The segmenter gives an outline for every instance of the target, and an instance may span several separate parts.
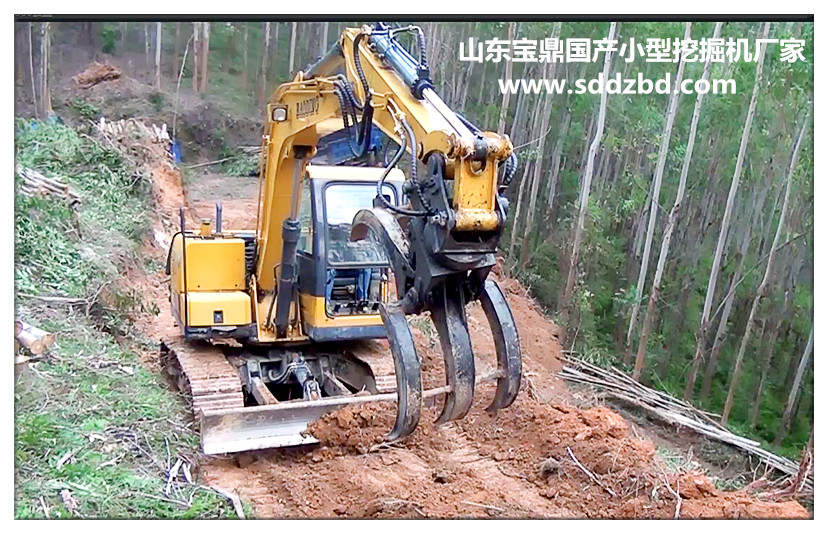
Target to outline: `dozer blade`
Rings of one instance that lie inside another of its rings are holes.
[[[393,393],[359,396],[346,395],[315,400],[296,400],[267,405],[202,411],[201,422],[202,450],[207,454],[218,454],[262,449],[314,444],[319,441],[307,433],[309,424],[319,419],[327,413],[347,405],[383,401],[397,402],[397,414],[394,427],[386,437],[389,442],[410,435],[418,426],[423,399],[423,394],[420,369],[421,365],[406,318],[398,304],[387,304],[380,307],[380,313],[386,328],[395,368],[397,391]]]
[[[522,364],[518,333],[511,311],[499,286],[493,280],[487,280],[480,298],[481,304],[492,331],[498,362],[498,369],[502,372],[502,376],[497,380],[497,387],[494,401],[485,409],[490,412],[507,407],[513,403],[520,389]]]
[[[301,406],[307,402],[298,401],[298,404],[287,402],[274,405],[243,407],[203,412],[201,419],[201,433],[202,449],[205,454],[216,454],[313,444],[318,443],[317,439],[309,435],[304,435],[308,428],[308,424],[317,420],[337,406]]]
[[[419,423],[423,397],[421,377],[421,365],[407,321],[399,304],[381,304],[380,313],[385,326],[394,363],[397,387],[397,414],[394,427],[385,438],[390,441],[398,439],[412,433]]]
[[[474,357],[465,314],[465,299],[461,284],[458,280],[449,279],[433,291],[434,301],[431,308],[431,316],[439,336],[444,357],[447,384],[452,390],[446,394],[443,409],[435,423],[440,424],[465,417],[472,405],[474,393],[475,375]]]

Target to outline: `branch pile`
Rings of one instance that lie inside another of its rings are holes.
[[[103,64],[95,62],[88,66],[85,70],[77,74],[72,78],[80,88],[90,88],[102,82],[119,79],[122,75],[121,69],[108,63]]]
[[[602,391],[607,395],[631,404],[668,423],[689,428],[705,436],[728,444],[759,458],[769,466],[791,477],[796,477],[801,471],[798,463],[761,448],[759,442],[736,435],[713,419],[711,414],[698,409],[684,401],[642,385],[614,367],[606,369],[570,355],[563,357],[564,366],[558,374],[562,378],[571,382],[589,385]],[[800,485],[803,490],[813,492],[814,477],[811,472]]]
[[[116,146],[131,159],[138,158],[132,162],[137,165],[141,162],[152,165],[160,160],[172,164],[172,155],[170,151],[171,139],[165,122],[160,126],[155,124],[147,125],[135,118],[123,119],[116,121],[111,121],[102,116],[98,122],[93,123],[97,134],[112,146]]]
[[[19,191],[26,196],[57,196],[66,200],[73,204],[80,202],[80,198],[78,194],[71,190],[68,184],[63,183],[60,178],[48,178],[39,172],[16,164],[15,172],[21,176],[23,180]]]

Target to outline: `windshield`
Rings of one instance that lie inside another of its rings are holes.
[[[332,264],[388,264],[388,259],[383,249],[371,232],[366,239],[356,242],[350,242],[350,234],[353,218],[359,210],[372,208],[376,192],[376,184],[331,184],[325,190],[325,197],[327,249],[328,261]],[[390,200],[392,204],[396,204],[396,197],[394,188],[389,185],[385,185],[383,190],[384,196]]]

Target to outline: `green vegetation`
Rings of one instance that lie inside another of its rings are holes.
[[[84,119],[93,121],[98,119],[101,115],[101,110],[96,106],[82,99],[77,98],[73,101],[72,106],[77,113]]]
[[[17,121],[16,161],[50,176],[61,176],[83,198],[76,212],[58,198],[16,196],[16,285],[18,293],[87,299],[89,306],[46,305],[19,295],[19,316],[59,335],[58,341],[44,360],[30,363],[17,378],[15,390],[15,515],[19,518],[49,517],[137,517],[202,518],[234,516],[232,507],[210,489],[195,485],[176,485],[168,497],[163,492],[169,465],[179,457],[192,461],[198,440],[187,421],[185,405],[163,382],[161,376],[140,363],[137,350],[156,350],[152,343],[130,335],[129,316],[144,304],[138,294],[118,288],[118,279],[127,265],[138,263],[137,250],[140,240],[149,227],[147,179],[125,161],[121,154],[63,125]],[[72,513],[59,494],[67,489],[78,506]]]
[[[255,176],[259,174],[260,159],[259,155],[240,154],[221,164],[220,171],[224,174],[238,177]]]

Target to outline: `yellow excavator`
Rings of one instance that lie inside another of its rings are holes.
[[[381,24],[346,29],[326,54],[275,91],[266,106],[267,122],[263,138],[256,230],[223,230],[220,204],[216,204],[216,220],[202,219],[199,229],[187,229],[182,207],[179,232],[174,235],[167,260],[172,314],[182,336],[161,342],[162,359],[180,387],[190,396],[196,419],[200,421],[203,452],[212,454],[316,443],[307,426],[328,412],[347,405],[382,401],[398,403],[396,421],[386,439],[394,441],[415,431],[425,399],[443,400],[439,424],[465,417],[471,407],[476,383],[495,380],[497,389],[488,410],[507,408],[515,399],[521,383],[521,355],[516,324],[501,290],[489,275],[506,218],[507,201],[501,193],[516,171],[517,163],[509,137],[481,130],[450,109],[437,95],[430,79],[423,32],[418,26],[390,27]],[[429,311],[444,353],[446,381],[442,386],[423,390],[421,364],[406,316]],[[492,329],[498,368],[477,376],[464,306],[478,299]],[[388,348],[377,350],[375,339],[388,339]]]

